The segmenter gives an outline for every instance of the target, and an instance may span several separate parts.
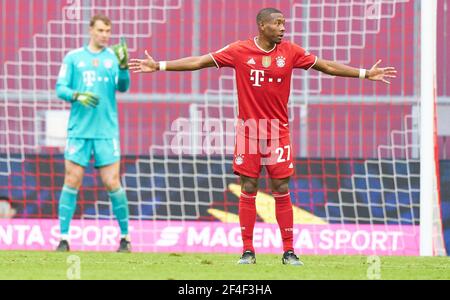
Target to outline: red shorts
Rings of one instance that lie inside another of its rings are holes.
[[[251,139],[238,135],[236,141],[233,165],[233,170],[236,175],[243,175],[252,178],[259,178],[259,176],[263,166],[266,167],[269,177],[275,179],[282,179],[290,177],[294,174],[294,164],[292,147],[289,136],[273,140],[263,140]]]

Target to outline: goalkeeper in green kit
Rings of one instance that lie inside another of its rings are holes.
[[[65,181],[59,201],[59,215],[61,239],[56,251],[69,251],[70,238],[69,234],[70,224],[76,209],[77,195],[82,183],[85,168],[89,165],[92,154],[95,159],[95,167],[99,169],[100,176],[109,194],[114,214],[119,224],[121,236],[118,252],[131,252],[131,244],[128,230],[129,218],[128,200],[120,181],[120,146],[116,91],[125,92],[130,88],[130,77],[128,69],[128,55],[126,42],[122,39],[120,44],[108,48],[108,44],[111,34],[111,21],[107,16],[97,15],[90,20],[90,42],[85,47],[69,52],[64,59],[58,78],[56,89],[58,97],[72,104],[68,130],[68,136],[65,153]]]

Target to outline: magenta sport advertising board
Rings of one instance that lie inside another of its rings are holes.
[[[308,255],[419,255],[419,227],[408,225],[365,225],[328,224],[324,225],[296,225],[294,232],[294,245],[299,254]],[[217,222],[131,221],[130,226],[134,252],[193,253],[240,253],[242,242],[239,224],[223,223]],[[50,251],[55,248],[59,240],[59,225],[57,220],[19,219],[0,220],[0,250],[25,250]],[[118,228],[113,220],[76,220],[72,222],[71,234],[71,246],[73,251],[114,251],[120,238]],[[255,228],[254,237],[254,244],[258,253],[279,254],[282,250],[281,236],[277,224],[258,223]]]

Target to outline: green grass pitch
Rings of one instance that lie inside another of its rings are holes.
[[[324,279],[329,280],[337,279],[364,280],[368,279],[368,269],[374,266],[368,262],[367,257],[359,256],[305,256],[301,257],[306,266],[300,267],[287,266],[281,265],[281,255],[257,255],[257,265],[236,265],[239,255],[199,254],[146,254],[136,253],[128,254],[106,253],[77,253],[25,252],[0,251],[0,279],[55,279],[62,280],[67,279],[67,272],[71,265],[68,261],[68,256],[75,255],[80,263],[80,276],[82,280],[97,279],[126,279],[137,280],[141,279],[156,280],[285,280]],[[379,275],[381,279],[450,279],[450,257],[432,257],[428,258],[414,257],[380,257]]]

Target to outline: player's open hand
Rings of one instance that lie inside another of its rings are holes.
[[[124,70],[128,69],[128,47],[126,41],[124,37],[121,37],[120,42],[119,44],[111,46],[111,48],[114,52],[118,59],[120,69]]]
[[[379,65],[382,61],[383,60],[379,60],[372,68],[369,72],[368,75],[368,79],[374,81],[381,81],[387,84],[391,84],[391,83],[388,79],[392,78],[396,78],[397,72],[395,68],[394,67],[380,68],[379,69]]]
[[[145,52],[146,59],[131,59],[129,64],[129,68],[132,72],[137,73],[152,73],[158,71],[157,64],[154,59],[150,56],[147,50]]]

